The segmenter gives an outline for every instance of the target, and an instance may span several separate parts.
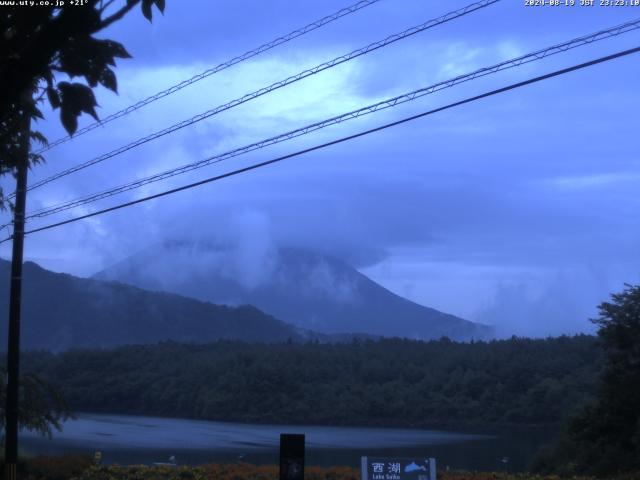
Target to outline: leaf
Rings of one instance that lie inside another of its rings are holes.
[[[155,3],[160,12],[164,14],[165,6],[165,0],[155,0]]]
[[[72,134],[77,129],[77,117],[83,112],[89,114],[97,121],[100,121],[94,107],[98,105],[97,104],[93,91],[85,85],[78,83],[59,82],[58,87],[61,94],[61,120],[66,130]]]
[[[61,110],[60,118],[63,125],[66,131],[72,136],[77,129],[77,114],[71,111],[63,106]]]
[[[58,83],[57,87],[60,94],[61,102],[62,107],[68,107],[74,102],[71,100],[74,96],[74,91],[73,84],[63,81]]]
[[[94,56],[93,47],[90,40],[85,43],[76,41],[75,39],[71,39],[60,49],[59,58],[60,70],[72,77],[77,76],[82,76],[87,68],[87,61]]]
[[[60,107],[60,97],[57,91],[54,87],[48,87],[47,90],[47,95],[50,103],[53,109],[56,109]]]
[[[73,83],[69,92],[69,99],[77,105],[77,109],[89,113],[96,105],[97,107],[97,102],[94,94],[91,88],[79,83]]]
[[[45,159],[44,158],[41,154],[33,153],[29,153],[29,161],[30,165],[40,164],[44,163]]]
[[[86,71],[84,75],[86,80],[90,87],[96,87],[99,81],[100,76],[102,72],[94,64],[90,64],[90,70]]]
[[[100,76],[99,81],[103,86],[113,91],[113,92],[117,93],[117,80],[115,75],[113,71],[109,68],[105,68]]]
[[[41,144],[42,146],[46,146],[48,145],[48,141],[47,139],[41,132],[37,131],[31,131],[30,133],[31,139],[35,140]]]
[[[109,50],[113,57],[124,58],[133,58],[121,43],[110,40],[104,40],[103,43]]]
[[[78,95],[78,99],[80,103],[81,110],[87,113],[92,114],[97,120],[97,116],[94,107],[98,105],[93,92],[90,88],[79,84]]]
[[[44,119],[44,117],[42,113],[34,104],[30,110],[30,114],[32,117],[33,118]]]
[[[142,0],[142,12],[145,17],[151,22],[152,22],[152,4],[154,0]]]
[[[46,81],[48,86],[51,87],[53,86],[53,80],[54,78],[52,73],[51,70],[47,70],[43,75]]]

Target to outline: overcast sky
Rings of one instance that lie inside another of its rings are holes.
[[[594,331],[587,319],[596,315],[595,306],[626,283],[640,282],[640,151],[638,147],[640,54],[634,55],[451,110],[265,168],[120,211],[27,237],[25,257],[53,270],[87,276],[151,244],[166,239],[222,239],[309,247],[339,256],[387,288],[414,301],[472,320],[495,324],[502,334],[541,335]],[[314,76],[42,188],[29,194],[28,210],[45,207],[196,160],[519,55],[640,17],[640,7],[526,7],[523,0],[504,1]],[[150,25],[137,10],[101,36],[122,42],[135,58],[118,63],[119,96],[100,88],[97,92],[102,117],[239,54],[346,6],[349,0],[228,0],[168,0],[164,17],[157,15]],[[382,0],[376,4],[207,79],[46,153],[46,165],[33,169],[30,180],[35,181],[305,69],[467,4],[458,0]],[[356,132],[508,84],[640,44],[640,32],[636,31],[431,95],[411,103],[342,124],[306,136],[31,224],[33,228],[152,193]],[[64,133],[56,114],[45,109],[47,120],[37,125],[52,141]],[[3,243],[0,254],[7,259],[10,246]]]

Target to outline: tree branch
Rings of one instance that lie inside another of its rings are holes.
[[[102,13],[112,4],[113,4],[115,0],[109,0],[104,4],[103,5],[101,1],[100,12]]]
[[[122,18],[133,8],[141,1],[139,0],[128,0],[127,5],[116,12],[112,15],[106,18],[101,22],[99,27],[92,33],[95,33],[105,28],[116,21],[120,20]]]

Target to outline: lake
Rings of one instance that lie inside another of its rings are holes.
[[[463,433],[450,431],[385,428],[267,425],[216,422],[137,416],[91,414],[84,413],[65,423],[62,432],[55,432],[51,440],[29,432],[20,432],[20,447],[23,452],[31,454],[58,454],[68,452],[92,453],[101,450],[104,463],[141,464],[167,461],[173,454],[179,464],[192,464],[242,461],[257,464],[278,464],[279,433],[306,433],[307,465],[345,465],[357,467],[361,456],[421,456],[436,457],[440,467],[444,468],[492,471],[499,470],[520,471],[526,468],[539,448],[552,438],[552,432],[541,430],[513,430],[491,435],[474,432]]]

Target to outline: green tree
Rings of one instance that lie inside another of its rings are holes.
[[[0,176],[11,173],[17,177],[18,190],[25,192],[27,167],[44,160],[42,156],[31,152],[31,141],[47,144],[47,139],[39,132],[31,129],[32,121],[44,118],[38,105],[47,100],[52,108],[60,110],[60,119],[66,131],[71,135],[76,131],[80,114],[86,113],[98,121],[97,104],[93,90],[98,84],[117,93],[117,80],[113,69],[116,58],[131,58],[124,46],[113,40],[95,38],[95,35],[121,19],[139,4],[144,16],[151,22],[153,5],[163,12],[166,0],[82,0],[71,2],[48,2],[47,6],[16,2],[16,6],[0,6]],[[22,426],[46,433],[62,419],[54,391],[34,377],[22,377],[22,388],[18,391],[19,346],[15,332],[19,332],[19,309],[17,314],[11,315],[10,326],[7,385],[2,385],[2,405],[7,404],[8,415]],[[14,467],[15,446],[16,424],[6,422],[7,444],[11,446],[7,461]],[[14,212],[15,230],[22,230],[24,215],[24,194],[18,196],[17,207]],[[14,254],[15,266],[22,263],[22,232],[14,237]],[[6,199],[0,188],[0,207],[4,208]],[[21,278],[17,267],[14,278]],[[84,82],[72,81],[77,77]]]
[[[570,431],[579,445],[583,445],[583,451],[591,454],[581,456],[580,462],[584,468],[598,474],[605,474],[629,471],[640,471],[640,286],[629,286],[621,293],[612,295],[612,301],[600,305],[600,317],[594,321],[599,327],[598,335],[602,341],[607,357],[606,365],[601,378],[597,402],[574,421]]]
[[[617,475],[623,473],[640,473],[640,286],[627,285],[623,292],[612,295],[611,301],[602,303],[599,307],[600,316],[592,321],[599,326],[598,335],[606,356],[605,365],[600,377],[596,400],[570,421],[565,433],[556,445],[541,455],[535,466],[540,471],[554,471],[567,474],[582,473],[603,476]]]
[[[47,99],[53,109],[59,109],[61,122],[68,133],[72,134],[76,131],[79,117],[83,112],[98,120],[96,100],[92,89],[100,85],[117,93],[117,81],[113,69],[116,58],[131,58],[122,44],[112,40],[94,38],[96,34],[121,19],[137,5],[141,5],[143,15],[151,21],[153,4],[163,13],[166,0],[83,0],[83,5],[59,2],[63,5],[37,6],[20,5],[0,7],[0,175],[15,173],[17,164],[24,156],[24,147],[34,140],[46,145],[46,138],[37,131],[30,131],[30,121],[44,118],[37,104]],[[40,155],[29,153],[29,163],[33,164],[44,160]],[[0,206],[4,207],[6,199],[0,189]],[[74,82],[74,78],[84,79],[84,83]],[[69,77],[58,81],[59,76]]]
[[[71,412],[67,403],[50,383],[42,380],[39,376],[32,374],[26,374],[20,378],[20,404],[19,421],[21,428],[37,432],[50,437],[54,429],[61,430],[61,422],[72,416]],[[4,409],[6,398],[6,390],[3,381],[0,385],[0,417],[4,421],[5,415]],[[0,430],[4,435],[4,427],[0,424]]]

